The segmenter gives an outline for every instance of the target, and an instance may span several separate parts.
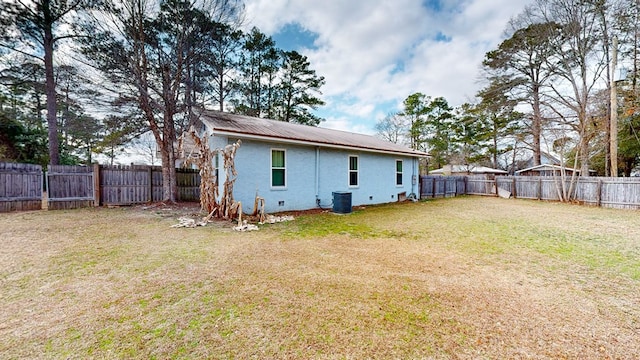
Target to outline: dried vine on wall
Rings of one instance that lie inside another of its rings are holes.
[[[225,179],[222,198],[220,202],[222,217],[226,219],[232,219],[238,216],[240,224],[241,218],[242,211],[240,202],[236,202],[233,197],[233,188],[237,175],[235,167],[235,155],[237,150],[241,144],[241,140],[239,140],[234,144],[227,145],[222,151],[223,157],[223,165],[225,173]]]
[[[200,191],[200,199],[201,209],[209,214],[207,220],[215,216],[219,218],[229,219],[233,219],[237,216],[240,224],[242,211],[240,202],[235,202],[233,196],[233,186],[237,177],[237,173],[235,167],[235,154],[241,143],[240,139],[234,144],[227,145],[224,149],[210,149],[208,143],[208,138],[205,134],[202,138],[193,129],[188,132],[194,141],[194,147],[187,156],[187,163],[198,166],[201,178]],[[218,203],[219,193],[218,180],[215,165],[215,160],[220,152],[223,156],[223,167],[226,175],[223,190],[222,197]]]

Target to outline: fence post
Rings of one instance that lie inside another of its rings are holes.
[[[432,181],[432,198],[435,198],[436,196],[436,179],[434,176],[432,179],[433,183]]]
[[[148,200],[149,203],[153,202],[153,167],[151,164],[148,168],[149,187],[149,191]]]
[[[457,194],[457,178],[453,177],[452,177],[449,185],[453,184],[453,195],[451,196],[455,197]]]
[[[464,179],[463,183],[464,185],[464,195],[467,195],[468,189],[468,176],[465,176]]]
[[[514,176],[512,179],[512,190],[513,198],[515,199],[517,198],[517,194],[516,179]]]
[[[602,190],[603,186],[602,180],[599,179],[597,185],[597,195],[596,193],[597,199],[596,197],[598,207],[601,207],[602,203]]]
[[[498,182],[498,177],[494,177],[495,189],[495,196],[498,197],[499,197]]]
[[[94,207],[99,207],[100,205],[100,195],[101,191],[100,186],[100,165],[96,163],[97,164],[93,164],[93,169],[94,201]]]
[[[537,196],[537,200],[541,200],[542,184],[542,180],[540,177],[538,180]]]

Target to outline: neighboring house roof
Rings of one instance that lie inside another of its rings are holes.
[[[431,174],[462,173],[471,174],[507,174],[508,172],[503,170],[490,168],[488,167],[472,165],[449,165],[439,169],[428,172]]]
[[[564,167],[557,165],[547,164],[544,164],[532,167],[531,167],[517,171],[514,173],[516,174],[533,171],[533,172],[552,171],[559,171]],[[565,167],[564,168],[565,171],[572,171],[578,173],[581,171],[576,169]]]
[[[558,157],[547,152],[541,151],[540,156],[541,154],[540,162],[542,165],[547,164],[558,165],[562,162],[561,161]],[[533,157],[532,155],[524,164],[524,167],[533,167],[534,162]]]
[[[557,165],[557,164],[561,163],[561,160],[556,156],[546,152],[541,152],[541,163],[544,164],[550,164]]]
[[[415,157],[421,157],[428,156],[428,154],[397,144],[386,141],[373,136],[336,130],[253,117],[245,116],[210,110],[200,110],[197,114],[199,120],[214,134],[221,134],[243,138],[248,138],[274,142],[327,147],[404,155]]]

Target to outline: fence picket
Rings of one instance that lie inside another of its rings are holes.
[[[16,211],[35,210],[42,209],[42,198],[43,194],[42,189],[42,167],[38,165],[0,162],[0,212]]]
[[[47,178],[51,209],[66,209],[98,205],[96,201],[103,205],[129,205],[162,200],[162,172],[160,167],[142,166],[109,166],[97,165],[92,167],[76,166],[50,166]],[[490,179],[484,176],[420,176],[420,198],[450,197],[462,194],[496,196],[497,187],[508,191],[520,198],[559,201],[558,189],[562,180],[556,177],[507,176]],[[0,212],[41,209],[43,192],[43,175],[41,165],[6,163],[0,162]],[[579,178],[576,184],[573,201],[604,207],[627,209],[640,209],[640,178],[622,178],[590,177]],[[198,201],[200,178],[198,171],[191,169],[176,169],[176,180],[178,188],[178,201]],[[570,180],[565,179],[567,186]]]
[[[152,202],[157,202],[163,199],[163,187],[162,171],[161,167],[155,166],[100,166],[101,205],[128,205]],[[190,169],[176,169],[176,178],[178,190],[178,201],[199,201],[199,190],[200,178],[198,170]]]
[[[495,183],[499,187],[510,192],[519,198],[552,201],[559,201],[562,178],[558,177],[508,176],[499,176],[494,181],[484,176],[463,176],[466,187],[462,188],[458,186],[456,194],[496,196]],[[628,209],[640,209],[640,178],[582,177],[576,180],[572,200],[585,204],[613,208]],[[421,176],[420,180],[421,198],[429,198],[443,196],[440,192],[431,191],[430,189],[440,189],[446,177],[442,176]],[[566,188],[569,189],[571,179],[564,179]]]
[[[129,205],[162,200],[162,172],[160,167],[144,166],[113,166],[95,165],[93,166],[50,166],[45,178],[48,191],[48,208],[52,210],[104,205]],[[0,212],[41,209],[43,193],[43,174],[42,167],[37,165],[0,162]],[[200,178],[198,170],[190,169],[176,169],[178,201],[199,201],[199,192]]]

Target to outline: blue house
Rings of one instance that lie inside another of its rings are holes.
[[[244,204],[244,212],[251,211],[256,195],[264,198],[266,212],[274,212],[332,207],[333,193],[350,192],[353,206],[393,202],[405,197],[418,196],[418,159],[428,155],[400,145],[385,141],[372,136],[214,111],[203,110],[197,115],[200,124],[199,133],[208,135],[211,149],[222,148],[240,139],[242,143],[235,156],[235,166],[238,174],[234,187],[234,198]],[[219,183],[222,188],[224,172],[219,171],[220,176]],[[222,164],[222,159],[217,159],[216,164]]]

